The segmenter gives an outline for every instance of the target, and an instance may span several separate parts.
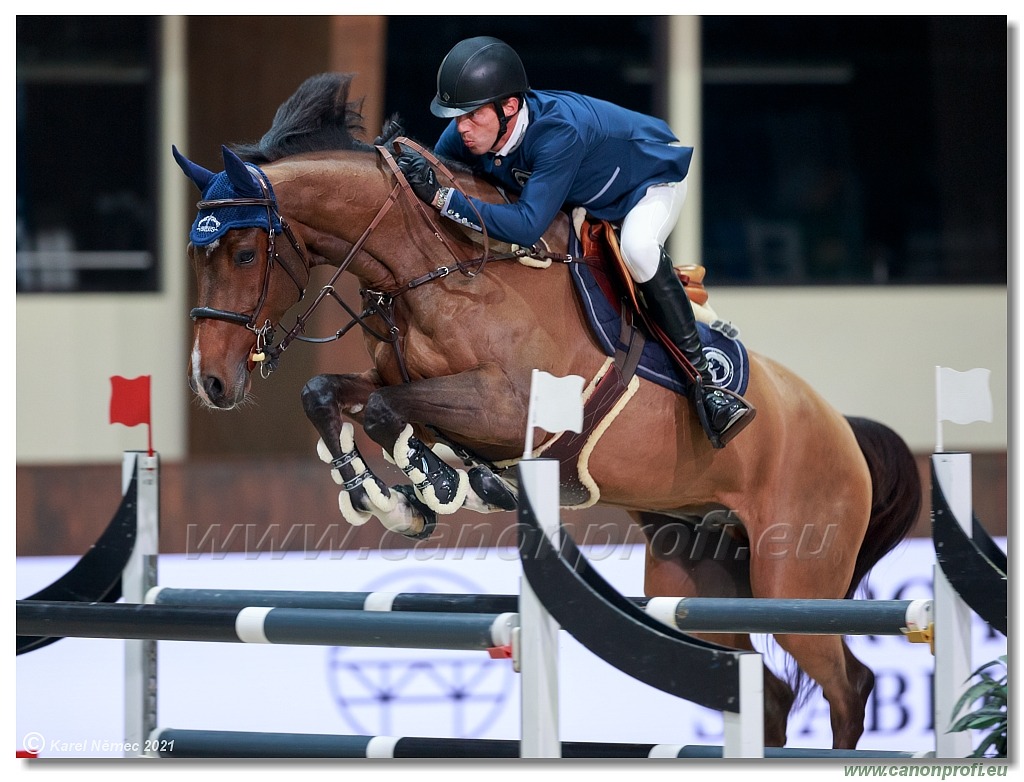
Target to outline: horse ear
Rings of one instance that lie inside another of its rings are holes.
[[[183,171],[196,185],[201,192],[205,192],[206,188],[215,175],[211,172],[187,159],[172,144],[172,153],[179,166]]]
[[[223,146],[222,151],[225,167],[225,172],[237,193],[242,196],[255,197],[263,196],[262,190],[253,173],[238,156],[227,147]]]

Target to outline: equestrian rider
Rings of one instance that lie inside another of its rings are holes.
[[[703,405],[711,431],[719,437],[751,411],[741,399],[714,388],[691,305],[664,245],[678,218],[685,198],[692,148],[681,146],[665,122],[600,100],[569,92],[531,90],[521,59],[509,45],[493,37],[482,36],[459,41],[444,58],[437,73],[437,93],[430,106],[434,115],[452,119],[433,150],[439,157],[463,162],[520,196],[514,204],[493,204],[470,198],[454,188],[439,186],[433,169],[422,155],[406,150],[397,162],[418,197],[450,219],[479,230],[477,212],[494,237],[526,247],[535,244],[563,206],[582,206],[594,217],[621,225],[620,249],[648,312],[698,372],[703,382],[703,395],[693,403]]]

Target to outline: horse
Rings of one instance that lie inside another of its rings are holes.
[[[428,535],[437,517],[466,507],[481,512],[510,511],[518,503],[514,464],[523,455],[532,371],[591,379],[587,394],[610,361],[586,321],[565,262],[572,221],[562,214],[533,248],[505,245],[422,206],[411,192],[385,143],[363,143],[358,101],[349,101],[350,74],[320,74],[307,80],[278,110],[271,127],[259,142],[223,147],[224,172],[212,173],[173,150],[180,167],[203,194],[187,248],[199,282],[188,383],[204,405],[227,410],[244,402],[255,370],[271,371],[318,303],[331,297],[346,309],[361,330],[373,367],[360,373],[318,375],[307,382],[301,394],[304,411],[321,438],[316,449],[338,485],[341,514],[354,525],[377,517],[390,531],[412,537]],[[900,436],[882,423],[842,415],[793,371],[750,350],[747,398],[758,410],[756,420],[724,448],[712,448],[687,397],[636,375],[587,448],[585,469],[595,502],[625,510],[646,534],[644,592],[649,596],[743,596],[759,598],[851,598],[870,568],[905,537],[919,515],[922,491],[914,457]],[[765,743],[785,746],[787,718],[803,681],[817,684],[828,703],[834,748],[855,748],[864,728],[865,707],[875,677],[838,636],[778,635],[774,639],[800,668],[796,678],[765,669]],[[303,299],[313,266],[335,266],[335,275],[278,345],[272,343],[285,313]],[[409,479],[392,486],[369,470],[353,438],[356,424]],[[469,171],[437,161],[443,174],[467,194],[495,202],[505,195]],[[680,524],[692,530],[725,530],[716,548],[678,546]],[[342,273],[356,276],[362,308],[345,304],[332,285]],[[750,636],[718,634],[704,638],[738,649],[753,650]],[[534,453],[542,454],[560,435],[541,431]]]

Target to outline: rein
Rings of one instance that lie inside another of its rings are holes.
[[[425,204],[416,197],[389,150],[382,146],[376,146],[379,152],[395,176],[396,182],[380,209],[328,281],[277,346],[273,346],[274,326],[269,319],[257,328],[258,316],[268,297],[272,269],[276,260],[294,282],[299,292],[297,303],[305,297],[305,285],[276,252],[273,216],[277,218],[285,235],[303,264],[308,285],[311,265],[308,255],[283,216],[264,179],[258,178],[264,198],[231,198],[197,202],[198,210],[243,206],[264,206],[267,211],[268,228],[267,261],[260,295],[256,306],[249,314],[207,307],[195,307],[190,312],[191,320],[212,319],[241,325],[256,334],[256,343],[248,361],[250,372],[258,363],[264,379],[276,368],[281,355],[294,340],[323,344],[341,338],[357,324],[376,339],[391,344],[404,382],[411,382],[399,341],[400,331],[394,320],[394,300],[404,293],[457,272],[469,278],[476,277],[489,261],[518,259],[527,256],[569,262],[574,260],[571,255],[558,255],[532,247],[495,255],[490,254],[490,240],[481,216],[477,213],[483,236],[483,251],[480,257],[471,261],[459,261],[457,253],[436,223]],[[416,207],[436,237],[456,261],[404,282],[387,291],[360,290],[365,308],[358,314],[336,293],[335,285],[402,193]],[[351,321],[331,336],[317,338],[304,336],[306,324],[319,306],[329,295],[350,315]],[[418,151],[451,182],[455,176],[428,150],[408,138],[400,137],[392,143],[397,153],[403,145]],[[374,315],[380,317],[388,329],[383,335],[366,321]]]

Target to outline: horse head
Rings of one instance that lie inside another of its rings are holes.
[[[257,166],[247,163],[225,146],[223,151],[224,171],[217,175],[184,157],[176,148],[172,149],[175,160],[203,195],[189,237],[188,253],[197,275],[199,305],[190,312],[195,325],[189,372],[189,386],[207,406],[229,410],[243,400],[248,389],[251,370],[264,358],[273,338],[274,328],[288,309],[301,299],[310,273],[304,250],[281,217],[270,181]],[[295,257],[281,258],[275,240],[281,232],[289,238]],[[279,266],[295,285],[287,284],[275,270]]]

